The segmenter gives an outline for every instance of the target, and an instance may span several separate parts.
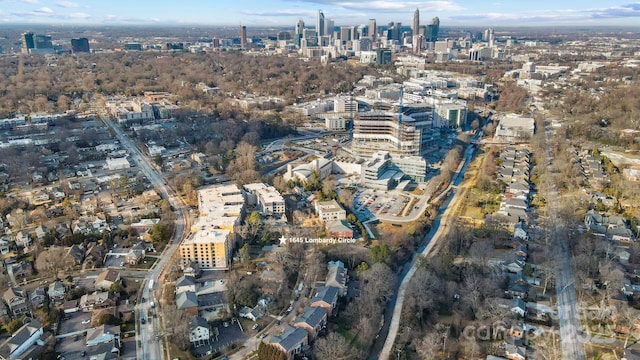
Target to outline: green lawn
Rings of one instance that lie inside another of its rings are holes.
[[[134,266],[134,268],[141,269],[150,269],[153,265],[158,259],[158,258],[145,257],[140,263]]]

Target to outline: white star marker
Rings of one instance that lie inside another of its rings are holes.
[[[279,238],[280,242],[280,245],[286,244],[287,242],[287,238],[283,235]]]

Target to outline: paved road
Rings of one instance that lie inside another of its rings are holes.
[[[168,200],[174,209],[176,220],[175,232],[172,240],[165,249],[159,260],[147,274],[141,296],[148,301],[136,304],[136,318],[138,322],[144,317],[146,324],[138,323],[137,346],[137,359],[143,359],[156,360],[165,358],[160,341],[156,340],[156,336],[162,332],[162,327],[158,318],[148,317],[147,315],[152,303],[158,304],[154,291],[156,286],[152,290],[148,285],[152,281],[157,284],[162,271],[168,265],[185,233],[189,229],[186,223],[189,219],[187,209],[171,188],[167,187],[161,174],[155,170],[147,159],[124,133],[121,128],[106,117],[102,117],[103,122],[113,131],[122,146],[129,151],[130,155],[161,197]]]
[[[385,321],[369,357],[370,360],[377,359],[389,359],[392,352],[400,325],[400,321],[406,289],[411,279],[417,270],[417,262],[418,256],[414,256],[411,262],[406,264],[404,269],[400,276],[400,284],[395,296],[388,302],[385,312],[384,321]],[[475,147],[472,145],[466,153],[464,160],[460,165],[454,177],[454,181],[440,194],[436,200],[446,196],[446,200],[442,205],[435,221],[433,222],[431,230],[424,236],[421,247],[415,252],[419,255],[429,255],[431,251],[445,231],[451,211],[456,206],[449,206],[452,202],[456,201],[457,192],[454,187],[460,183],[468,166],[468,163],[472,160]],[[381,349],[379,344],[383,344]]]
[[[557,307],[559,322],[561,344],[563,359],[580,360],[586,360],[586,354],[584,348],[584,342],[579,335],[580,323],[575,292],[574,282],[572,277],[571,260],[569,256],[566,224],[562,223],[561,218],[557,215],[560,207],[560,197],[557,191],[555,178],[551,183],[551,187],[548,191],[548,212],[550,227],[550,234],[557,258],[556,265],[556,285]],[[552,159],[549,146],[546,146],[548,159]],[[544,136],[547,142],[552,134],[548,131]],[[551,162],[548,162],[548,171],[551,175]]]

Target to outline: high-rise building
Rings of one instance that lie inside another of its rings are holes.
[[[86,38],[75,38],[71,39],[71,45],[72,51],[73,53],[86,52],[90,52],[90,48],[88,39]]]
[[[419,17],[419,10],[417,7],[413,14],[412,29],[412,35],[414,36],[419,35],[419,28],[420,24]]]
[[[392,54],[390,49],[380,48],[379,47],[376,51],[376,64],[381,65],[383,65],[390,64],[392,60]]]
[[[35,46],[34,38],[34,34],[31,32],[26,32],[22,34],[22,53],[28,54]]]
[[[341,26],[340,29],[340,40],[341,40],[343,44],[347,41],[350,41],[351,39],[351,27],[349,26]]]
[[[438,37],[440,21],[438,17],[434,17],[431,21],[431,22],[427,27],[425,35],[425,38],[427,42],[433,43],[437,41]]]
[[[333,19],[331,19],[327,18],[326,20],[325,18],[325,24],[324,28],[325,36],[333,37],[335,29],[335,24]]]
[[[35,36],[34,47],[36,49],[53,49],[52,39],[51,36],[47,35],[37,35]]]
[[[494,45],[494,29],[492,28],[486,30],[487,37],[487,41],[489,45],[489,47],[493,47]]]
[[[393,157],[406,156],[423,156],[429,149],[427,145],[430,139],[430,135],[428,129],[430,125],[429,121],[423,120],[418,120],[408,115],[376,110],[356,114],[354,121],[352,149],[355,156],[362,158],[368,158],[373,154],[379,151],[388,151]]]
[[[368,28],[368,36],[371,40],[375,42],[376,40],[377,33],[377,29],[376,20],[374,19],[369,19]]]
[[[247,47],[247,33],[246,26],[241,26],[240,29],[240,45],[242,49],[246,49]]]
[[[303,20],[299,19],[296,24],[295,29],[294,43],[298,46],[301,46],[300,41],[303,37],[303,35],[305,28],[305,24]]]
[[[401,40],[402,32],[402,26],[401,22],[391,22],[388,24],[387,33],[387,40],[397,40],[397,41]]]
[[[287,41],[292,39],[291,34],[289,31],[281,31],[277,33],[277,40],[282,41]]]
[[[323,13],[322,10],[318,10],[318,13],[316,21],[316,28],[317,36],[320,37],[326,35],[325,26],[325,18]]]

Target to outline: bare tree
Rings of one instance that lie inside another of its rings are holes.
[[[361,354],[358,354],[355,347],[352,347],[343,336],[334,332],[330,332],[326,337],[317,339],[312,350],[317,359],[327,359],[344,360],[357,359],[361,358]]]

